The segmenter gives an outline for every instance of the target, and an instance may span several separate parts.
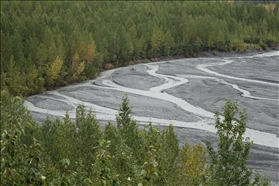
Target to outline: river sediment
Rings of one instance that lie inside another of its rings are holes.
[[[123,95],[127,94],[133,107],[133,115],[140,125],[144,126],[150,122],[162,128],[172,123],[178,135],[181,145],[187,140],[192,143],[210,141],[216,145],[217,141],[216,131],[214,127],[214,109],[221,110],[227,98],[238,102],[241,108],[247,108],[248,120],[246,134],[254,143],[248,163],[254,168],[268,175],[276,186],[278,182],[278,157],[279,116],[278,112],[279,68],[279,51],[274,51],[269,53],[241,56],[210,58],[195,58],[171,60],[149,63],[143,63],[102,72],[97,79],[65,87],[42,94],[31,96],[26,99],[25,104],[35,119],[40,122],[48,115],[63,117],[67,110],[71,118],[75,118],[75,108],[82,103],[88,109],[92,110],[102,125],[109,121],[115,122],[115,117],[121,104]]]

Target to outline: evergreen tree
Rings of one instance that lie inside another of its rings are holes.
[[[152,53],[153,57],[156,57],[158,52],[159,52],[165,41],[165,35],[162,29],[162,27],[159,27],[155,25],[155,26],[152,33],[151,37],[151,41]]]
[[[78,79],[81,73],[84,71],[85,65],[84,61],[81,61],[79,56],[78,53],[75,53],[75,54],[72,59],[71,74],[71,78],[70,80],[74,81]]]
[[[19,65],[15,62],[14,56],[12,55],[8,64],[6,67],[5,82],[5,84],[9,89],[12,95],[21,95],[22,93],[22,88],[23,90],[22,83],[22,79]]]
[[[111,123],[110,121],[105,127],[104,132],[103,131],[104,138],[106,141],[110,141],[111,143],[110,148],[110,152],[113,156],[115,152],[116,152],[118,147],[117,147],[122,141],[121,137],[117,130],[116,129]]]
[[[162,56],[177,55],[195,56],[199,52],[206,50],[231,51],[242,51],[259,45],[263,48],[274,47],[279,44],[278,35],[279,26],[278,3],[273,4],[259,5],[249,3],[191,2],[94,2],[80,2],[72,4],[68,2],[25,2],[12,2],[8,1],[1,4],[1,66],[5,69],[1,71],[2,78],[9,78],[6,67],[12,54],[21,75],[26,75],[25,65],[26,61],[33,63],[38,75],[35,81],[25,81],[19,91],[9,90],[14,94],[28,95],[48,89],[85,79],[94,78],[101,69],[108,63],[118,66],[126,65],[132,60],[151,58]],[[47,75],[50,65],[58,56],[64,61],[60,76],[51,83]],[[77,53],[80,59],[73,62],[73,58]],[[14,80],[2,80],[2,82],[12,81]]]
[[[162,133],[162,145],[160,149],[158,149],[159,154],[158,157],[158,163],[159,161],[158,168],[158,172],[160,177],[156,180],[156,184],[159,185],[170,185],[176,182],[175,173],[176,166],[175,163],[178,155],[179,149],[178,139],[176,134],[172,125],[168,125],[170,126]]]
[[[23,73],[24,80],[25,80],[24,84],[27,90],[23,91],[25,92],[24,96],[25,95],[33,94],[37,92],[42,88],[38,82],[42,80],[39,78],[38,77],[38,73],[37,69],[35,65],[32,61],[31,56],[29,55],[27,60],[25,66]]]
[[[63,60],[58,57],[56,57],[56,58],[49,67],[47,71],[47,75],[48,83],[50,86],[53,85],[55,80],[57,79],[63,65]]]
[[[125,144],[130,148],[131,148],[134,156],[138,158],[135,159],[140,159],[141,154],[140,154],[142,147],[142,142],[143,144],[141,137],[140,137],[136,121],[132,119],[131,113],[132,109],[132,108],[129,104],[129,100],[127,95],[126,94],[123,98],[122,104],[118,114],[117,114],[116,118],[117,124],[117,128]]]
[[[165,35],[164,51],[164,55],[167,56],[171,55],[171,49],[174,45],[174,40],[171,34],[170,30],[168,30]]]
[[[13,98],[5,91],[1,91],[1,167],[1,185],[90,185],[94,184],[105,185],[269,185],[268,180],[263,179],[258,173],[252,178],[252,171],[246,164],[252,143],[249,139],[243,139],[246,127],[246,118],[245,111],[238,112],[238,105],[228,100],[224,108],[224,120],[216,110],[216,122],[217,134],[220,140],[216,151],[208,142],[207,147],[210,158],[209,166],[206,166],[206,152],[202,144],[191,146],[188,142],[179,150],[177,137],[171,124],[166,131],[161,132],[150,123],[147,130],[137,130],[137,137],[142,140],[137,151],[128,140],[136,140],[124,132],[135,130],[124,130],[120,127],[116,128],[109,123],[102,134],[99,125],[91,111],[87,112],[82,104],[76,108],[76,121],[72,121],[67,113],[63,120],[58,119],[51,121],[49,117],[40,128],[31,118],[28,111],[23,107],[23,100],[18,97]],[[118,125],[124,127],[121,122],[125,121],[132,122],[127,95],[123,100],[123,107],[118,116]]]
[[[91,111],[87,112],[86,111],[84,105],[79,105],[76,110],[76,138],[77,142],[76,145],[76,150],[78,151],[76,159],[84,161],[82,162],[85,166],[85,170],[90,174],[90,170],[89,169],[91,164],[94,162],[95,158],[96,148],[98,145],[99,141],[102,137],[102,133],[100,129],[100,126],[94,115],[93,115]]]
[[[92,63],[95,57],[96,53],[96,47],[95,42],[92,42],[92,44],[88,44],[87,46],[86,55],[86,67],[90,66]]]

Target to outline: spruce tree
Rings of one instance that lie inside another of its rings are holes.
[[[141,152],[143,140],[141,138],[139,134],[139,129],[138,129],[136,121],[132,118],[131,114],[131,110],[132,108],[129,104],[129,100],[127,95],[124,95],[122,105],[118,114],[116,117],[117,123],[117,128],[122,138],[122,139],[127,146],[132,149],[133,154],[139,161],[141,158]]]

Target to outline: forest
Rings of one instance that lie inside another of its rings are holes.
[[[1,6],[1,83],[2,89],[8,89],[12,95],[26,96],[96,77],[101,70],[132,64],[136,61],[144,62],[148,60],[155,61],[163,57],[172,56],[193,57],[202,51],[235,51],[242,52],[248,49],[264,50],[268,47],[272,48],[279,45],[279,3],[261,4],[248,3],[204,2],[188,1],[190,2],[176,1],[149,2],[145,1],[132,2],[110,1],[81,1],[77,2],[57,1],[30,1],[26,2],[18,1],[2,1]]]
[[[230,186],[235,185],[264,186],[270,184],[268,179],[247,166],[247,162],[253,142],[243,136],[246,130],[246,115],[245,110],[240,110],[237,103],[227,100],[222,113],[216,112],[216,127],[219,138],[218,149],[213,148],[209,141],[205,144],[199,143],[192,145],[186,141],[183,146],[179,147],[177,136],[171,124],[162,131],[150,124],[140,129],[137,122],[131,114],[132,109],[127,96],[123,97],[122,104],[116,117],[116,126],[109,122],[102,130],[94,114],[90,111],[86,111],[84,105],[79,105],[76,110],[76,116],[75,120],[70,119],[67,113],[63,119],[52,120],[48,119],[40,126],[32,119],[21,98],[17,96],[13,97],[6,91],[1,91],[1,185],[86,185],[103,186],[134,185],[138,186],[165,185],[181,186],[185,185],[194,186],[200,185],[211,186]],[[219,119],[221,114],[225,116],[224,120]]]
[[[141,129],[131,114],[132,107],[127,96],[123,97],[123,102],[115,119],[116,125],[109,123],[102,129],[94,114],[90,111],[86,111],[82,104],[77,107],[75,120],[70,119],[67,113],[62,120],[58,119],[54,120],[48,119],[41,125],[33,120],[29,112],[24,106],[24,97],[96,77],[101,71],[140,62],[155,61],[168,56],[194,57],[203,51],[243,52],[248,49],[265,50],[279,45],[279,2],[261,4],[257,3],[194,1],[128,1],[1,1],[1,129],[1,185],[125,185],[149,186],[154,185],[203,185],[207,186],[256,185],[270,185],[269,180],[246,165],[253,142],[243,136],[246,129],[246,110],[239,110],[238,103],[227,100],[222,113],[215,112],[217,134],[219,142],[216,150],[209,142],[205,144],[199,143],[192,145],[186,141],[183,146],[179,147],[178,139],[172,125],[161,131],[151,124]],[[221,120],[219,115],[224,115],[225,119]]]

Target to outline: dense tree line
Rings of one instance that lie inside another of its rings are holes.
[[[208,141],[206,148],[200,143],[191,146],[187,141],[180,149],[172,124],[161,132],[151,124],[143,129],[139,129],[137,123],[131,115],[131,109],[128,98],[124,97],[119,112],[116,117],[117,126],[108,123],[102,131],[100,125],[91,111],[87,112],[82,104],[76,110],[76,117],[74,121],[70,119],[68,114],[61,120],[52,120],[48,119],[40,126],[30,118],[29,113],[23,105],[22,99],[18,97],[12,97],[5,91],[1,91],[1,185],[103,185],[136,185],[140,186],[155,185],[192,185],[224,186],[239,185],[269,185],[269,181],[264,179],[258,174],[253,174],[252,170],[246,165],[252,143],[249,139],[244,139],[243,135],[246,129],[246,116],[245,111],[239,111],[237,104],[228,100],[224,108],[224,119],[220,120],[220,114],[216,111],[216,126],[219,139],[218,148],[214,149]]]
[[[194,56],[201,51],[243,51],[249,48],[263,48],[276,46],[279,42],[279,24],[278,3],[261,5],[238,3],[214,2],[190,2],[176,1],[150,2],[146,1],[136,2],[98,1],[94,2],[40,1],[2,1],[1,6],[1,85],[14,95],[26,96],[59,86],[63,86],[73,82],[95,77],[102,68],[106,69],[129,64],[131,61],[178,55],[189,56]]]

